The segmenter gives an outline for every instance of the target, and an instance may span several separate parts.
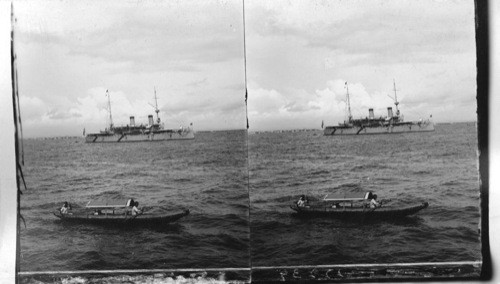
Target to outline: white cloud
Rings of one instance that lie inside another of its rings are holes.
[[[39,98],[35,97],[29,97],[21,95],[19,99],[22,107],[21,110],[21,114],[23,121],[23,123],[27,124],[31,123],[36,122],[44,115],[49,111],[49,107]]]
[[[260,87],[255,83],[251,84],[249,90],[248,110],[251,130],[264,130],[306,128],[319,128],[322,121],[327,125],[337,124],[347,119],[347,94],[346,81],[341,78],[324,83],[328,87],[309,93],[302,91],[285,94],[273,89],[269,90]],[[394,113],[396,112],[392,84],[387,84],[387,89],[368,91],[361,82],[348,82],[351,111],[353,118],[361,118],[369,116],[369,109],[372,108],[376,117],[382,117],[387,116],[387,108],[391,107]],[[415,104],[409,102],[405,103],[405,97],[398,95],[399,109],[406,120],[415,120],[428,117],[432,114],[434,118],[446,119],[441,113],[453,111],[452,104],[436,105],[426,102]],[[474,104],[461,103],[455,103],[456,111],[461,114],[473,112]]]
[[[259,99],[268,92],[272,107],[278,102],[283,102],[281,110],[284,115],[291,116],[292,111],[301,115],[301,121],[306,121],[310,118],[339,121],[344,119],[345,107],[344,79],[349,82],[352,114],[356,117],[368,115],[368,108],[374,108],[376,115],[386,115],[388,107],[394,107],[393,101],[387,95],[393,96],[393,79],[396,80],[401,111],[407,119],[417,119],[432,112],[436,121],[475,121],[475,69],[474,4],[464,1],[301,1],[251,1],[247,13],[247,65],[248,77]],[[260,106],[255,105],[253,110],[256,115]],[[318,98],[311,98],[314,93]]]
[[[26,134],[36,136],[48,133],[41,128],[51,127],[58,130],[49,133],[74,134],[73,128],[87,127],[87,131],[96,131],[106,126],[106,103],[104,93],[107,88],[111,94],[114,124],[127,124],[131,115],[135,115],[138,122],[147,119],[147,115],[155,112],[147,103],[154,103],[153,88],[158,90],[160,114],[167,127],[174,127],[192,122],[199,126],[205,125],[211,129],[244,128],[244,124],[238,121],[245,117],[244,98],[244,76],[242,3],[229,1],[193,1],[171,2],[143,1],[136,2],[87,0],[77,2],[49,0],[42,3],[30,0],[14,3],[17,20],[15,33],[18,61],[20,93],[27,98],[36,98],[43,111],[29,112],[32,119],[25,129]],[[213,121],[205,123],[208,114]],[[205,120],[198,124],[196,119]],[[21,108],[29,108],[22,103]]]
[[[153,103],[153,87],[157,87],[162,119],[171,125],[194,122],[200,129],[243,128],[246,114],[244,104],[244,68],[242,3],[229,1],[135,2],[85,0],[77,3],[51,0],[42,2],[30,1],[15,2],[15,12],[18,19],[16,31],[20,90],[29,113],[25,116],[38,126],[29,129],[35,131],[45,124],[57,124],[61,134],[74,127],[103,128],[106,116],[104,90],[109,89],[112,95],[114,123],[127,123],[130,115],[145,117],[152,111],[148,103]],[[247,78],[249,83],[249,116],[251,126],[276,127],[304,126],[317,127],[320,120],[331,120],[333,124],[343,119],[345,111],[344,79],[349,82],[353,116],[366,116],[368,107],[374,107],[376,114],[384,115],[393,102],[386,95],[392,93],[392,79],[396,79],[401,110],[407,118],[431,112],[436,119],[455,121],[475,119],[475,59],[473,3],[462,1],[294,1],[250,1],[246,3]]]

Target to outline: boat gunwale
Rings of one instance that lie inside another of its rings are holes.
[[[52,212],[60,221],[69,222],[91,223],[98,224],[114,224],[118,225],[131,223],[131,222],[139,224],[142,223],[146,224],[151,223],[167,223],[176,221],[190,214],[190,210],[188,209],[180,210],[175,213],[154,214],[148,213],[139,214],[135,215],[125,214],[105,214],[95,215],[91,213],[87,213],[83,212],[74,214],[73,212],[63,214],[57,209]]]
[[[301,207],[296,204],[290,205],[290,208],[295,211],[299,214],[308,215],[325,215],[343,217],[358,216],[375,217],[379,216],[396,217],[403,217],[407,216],[412,215],[429,206],[428,202],[422,202],[421,204],[415,205],[397,208],[398,207],[384,206],[374,208],[360,207],[352,207],[346,206],[335,208],[324,206],[314,206],[309,205],[307,206]]]

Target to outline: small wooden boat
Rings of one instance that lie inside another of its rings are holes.
[[[110,201],[90,201],[85,207],[80,209],[70,210],[66,213],[62,213],[59,209],[54,211],[53,214],[57,217],[66,222],[114,225],[132,224],[149,225],[159,225],[173,222],[189,214],[189,210],[179,210],[178,212],[170,213],[150,213],[146,212],[140,214],[132,215],[132,206],[130,206],[130,200],[112,200]]]
[[[352,197],[327,195],[321,201],[316,204],[307,204],[304,206],[300,206],[296,204],[291,205],[290,208],[299,214],[305,216],[326,216],[336,218],[354,219],[375,218],[386,218],[390,219],[395,218],[399,218],[412,215],[423,209],[428,207],[428,202],[414,205],[399,207],[388,205],[381,205],[380,207],[370,208],[371,193],[367,193],[364,197],[356,196],[350,196]]]

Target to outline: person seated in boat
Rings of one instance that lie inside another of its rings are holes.
[[[130,215],[132,212],[133,206],[134,208],[135,203],[134,199],[128,199],[126,204],[127,208],[125,210],[125,215]]]
[[[307,202],[305,195],[301,195],[298,201],[297,202],[297,206],[300,207],[305,207]]]
[[[376,198],[377,200],[377,196],[378,195],[374,194],[370,202],[370,208],[376,208],[381,206],[382,205],[378,202],[377,202]]]
[[[139,202],[135,201],[134,206],[133,205],[131,212],[132,210],[132,215],[135,216],[141,214],[142,214],[142,210],[141,210],[138,208],[139,204]]]
[[[64,202],[63,206],[61,207],[60,212],[63,214],[67,214],[70,209],[71,211],[71,208],[68,202]]]
[[[306,196],[303,194],[302,194],[297,202],[297,206],[301,207],[305,207],[309,205],[309,200],[307,200],[307,196]]]

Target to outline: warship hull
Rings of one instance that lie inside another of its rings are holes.
[[[430,132],[435,130],[434,125],[431,121],[427,121],[423,122],[416,122],[397,124],[389,125],[385,126],[379,125],[381,126],[326,126],[324,130],[324,136],[347,135],[356,135],[379,134],[408,133],[415,132]]]
[[[102,133],[88,134],[85,139],[85,143],[114,143],[131,142],[154,141],[179,140],[187,140],[194,139],[194,133],[189,130],[178,131],[174,130],[164,130],[160,131],[156,131],[149,133],[136,133],[132,134],[122,133],[121,134],[115,133]]]
[[[181,128],[177,130],[171,129],[165,129],[163,124],[159,116],[160,111],[158,107],[156,93],[156,88],[155,90],[155,106],[154,106],[157,117],[155,122],[152,115],[148,115],[148,123],[137,125],[134,116],[130,116],[130,124],[123,126],[114,126],[111,111],[111,104],[109,92],[106,89],[106,95],[108,98],[108,103],[109,119],[110,123],[108,128],[98,133],[90,133],[85,136],[85,128],[83,134],[86,143],[113,143],[130,142],[155,141],[178,140],[187,140],[194,139],[194,133],[191,127],[185,128],[181,126]]]
[[[353,119],[350,106],[350,97],[347,82],[345,83],[347,108],[347,120],[335,126],[326,126],[323,131],[325,136],[344,135],[356,135],[379,134],[387,134],[421,132],[428,132],[436,130],[432,119],[430,119],[415,121],[404,121],[402,116],[398,107],[399,103],[397,99],[396,86],[394,80],[394,98],[393,98],[396,109],[395,116],[392,107],[387,107],[387,116],[383,117],[375,117],[374,110],[373,108],[368,108],[369,114],[367,118]]]

